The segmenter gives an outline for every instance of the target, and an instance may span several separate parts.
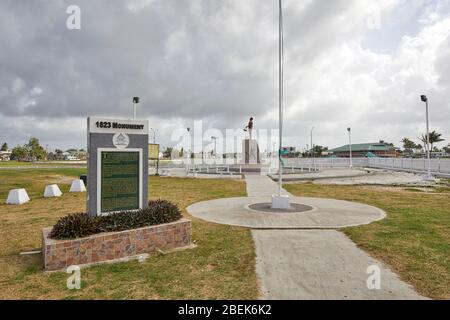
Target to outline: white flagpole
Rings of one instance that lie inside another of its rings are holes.
[[[283,77],[283,21],[282,0],[279,0],[279,166],[278,189],[278,195],[281,196],[282,194],[282,189],[283,167],[282,158],[283,136],[283,93],[284,95]]]

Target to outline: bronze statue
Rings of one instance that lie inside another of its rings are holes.
[[[253,123],[253,119],[255,118],[251,117],[248,124],[244,129],[245,132],[249,132],[250,140],[252,140],[252,133],[254,124]]]

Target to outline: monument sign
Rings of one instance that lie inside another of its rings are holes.
[[[130,120],[95,118],[90,117],[88,121],[88,192],[87,211],[91,216],[106,215],[113,212],[137,210],[148,206],[148,164],[147,160],[148,150],[148,120]]]

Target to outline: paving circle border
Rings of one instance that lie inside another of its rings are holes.
[[[385,218],[387,214],[382,209],[362,203],[331,199],[300,197],[291,196],[291,202],[307,205],[314,209],[300,213],[281,213],[256,211],[249,208],[250,205],[260,203],[271,203],[271,197],[265,197],[251,197],[225,198],[206,201],[195,203],[186,208],[187,212],[194,217],[206,221],[219,224],[244,227],[252,229],[338,229],[370,224]]]

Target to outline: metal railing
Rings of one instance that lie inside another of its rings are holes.
[[[417,173],[423,173],[427,171],[428,165],[428,160],[425,158],[416,159],[410,158],[353,158],[352,161],[354,167],[364,167],[386,169]],[[323,168],[350,168],[350,158],[319,158],[315,159],[307,158],[299,158],[297,159],[284,159],[285,166],[289,167],[293,166],[306,168],[310,166],[319,170]],[[450,159],[431,159],[431,170],[433,174],[450,175]]]

